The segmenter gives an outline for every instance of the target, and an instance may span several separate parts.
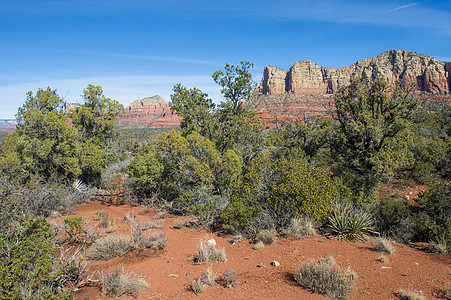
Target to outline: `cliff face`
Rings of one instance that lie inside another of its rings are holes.
[[[181,117],[177,115],[175,111],[171,110],[169,105],[162,97],[158,96],[149,97],[134,101],[126,108],[124,113],[119,117],[118,124],[119,128],[144,128],[142,127],[159,128],[174,127],[179,125]]]
[[[309,60],[297,62],[287,71],[271,66],[265,66],[262,80],[254,95],[248,102],[248,107],[255,110],[266,122],[275,121],[274,116],[277,116],[281,119],[292,119],[289,115],[298,117],[302,115],[306,117],[316,115],[323,115],[326,111],[324,104],[330,102],[332,96],[341,86],[350,84],[352,78],[358,78],[372,80],[379,76],[385,77],[389,84],[393,84],[398,81],[404,84],[416,82],[420,91],[424,94],[439,95],[451,99],[451,63],[442,62],[428,56],[409,51],[391,50],[382,53],[373,58],[359,60],[350,66],[337,69],[320,66]],[[273,116],[270,121],[267,116]]]

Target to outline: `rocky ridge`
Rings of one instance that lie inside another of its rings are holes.
[[[262,80],[253,97],[248,101],[247,106],[255,111],[267,123],[279,123],[286,120],[303,119],[307,117],[327,114],[331,103],[333,106],[333,95],[341,86],[350,84],[352,78],[359,78],[371,81],[379,76],[383,77],[392,85],[398,81],[403,84],[416,83],[423,99],[431,95],[440,95],[440,98],[451,100],[451,63],[439,61],[429,56],[409,51],[395,50],[389,50],[373,58],[363,59],[347,67],[337,69],[320,66],[309,60],[299,61],[293,64],[289,71],[270,66],[265,67]]]
[[[175,111],[171,109],[168,103],[160,96],[158,95],[151,97],[147,97],[133,102],[126,108],[124,113],[118,118],[118,128],[159,128],[174,127],[179,125],[181,117],[177,115]]]

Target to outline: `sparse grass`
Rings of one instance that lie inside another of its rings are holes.
[[[233,236],[231,240],[230,241],[231,244],[234,245],[239,242],[245,239],[243,235],[239,234],[234,236]]]
[[[157,222],[149,221],[141,225],[143,230],[154,229],[162,229],[163,227],[163,222]]]
[[[402,290],[400,290],[394,294],[397,297],[402,300],[426,300],[428,299],[424,296],[422,291]]]
[[[127,222],[134,222],[135,220],[135,216],[132,212],[128,212],[124,217],[124,220]]]
[[[193,280],[192,283],[191,287],[193,291],[196,295],[198,295],[206,291],[207,287],[207,285],[201,280],[203,279],[195,279],[197,280]]]
[[[209,267],[207,270],[203,271],[201,275],[201,279],[207,286],[211,286],[215,285],[216,281],[217,278],[216,273],[213,272],[211,266],[209,266]]]
[[[385,238],[378,238],[376,239],[375,250],[380,252],[384,252],[388,254],[392,254],[394,252],[394,248],[392,242],[389,240]]]
[[[326,228],[327,232],[327,235],[338,239],[344,239],[352,241],[366,241],[369,233],[374,233],[373,221],[370,214],[347,203],[336,203],[334,206],[328,219],[328,223]]]
[[[314,292],[333,298],[346,299],[352,291],[353,287],[352,279],[355,278],[355,273],[351,272],[352,271],[343,272],[332,257],[328,257],[327,259],[321,259],[318,261],[313,261],[303,264],[294,271],[294,278],[300,285],[313,291]]]
[[[386,263],[388,262],[388,258],[386,256],[382,255],[381,256],[377,258],[377,261],[382,263]]]
[[[225,251],[224,249],[216,249],[216,245],[209,243],[205,243],[201,241],[200,246],[198,250],[197,263],[202,264],[200,263],[216,262],[220,262],[222,263],[227,261]]]
[[[449,250],[446,244],[442,243],[429,243],[423,247],[423,250],[429,252],[441,254],[445,254],[449,253]]]
[[[448,285],[444,291],[443,290],[443,295],[446,299],[450,300],[451,298],[451,285]]]
[[[136,297],[142,289],[148,288],[148,284],[143,280],[136,280],[132,275],[124,273],[123,269],[116,268],[114,272],[110,272],[105,274],[101,277],[102,290],[106,295],[114,297],[119,297],[123,295],[128,294]]]
[[[93,260],[108,260],[117,257],[125,255],[130,249],[130,240],[128,236],[124,235],[113,235],[96,240],[93,245],[89,249],[87,255],[88,259]]]
[[[259,250],[264,248],[265,246],[265,245],[262,241],[258,241],[258,242],[254,244],[253,249],[255,250]]]
[[[286,236],[291,237],[297,239],[299,239],[310,236],[316,236],[316,230],[314,224],[314,223],[311,219],[306,217],[301,218],[295,217],[297,218],[292,218],[290,221],[290,225],[283,231]]]
[[[260,231],[256,238],[257,242],[260,242],[264,243],[265,246],[274,244],[276,240],[276,233],[272,230],[263,230],[261,231]]]
[[[223,280],[225,287],[229,288],[233,288],[235,285],[239,284],[237,280],[237,276],[236,272],[232,269],[228,270],[225,270],[223,273]]]
[[[106,232],[114,232],[116,229],[114,222],[114,219],[112,219],[109,213],[104,210],[102,210],[94,212],[95,220],[100,221],[99,224],[100,227],[106,229]]]

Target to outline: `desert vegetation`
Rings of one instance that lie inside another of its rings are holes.
[[[17,112],[18,128],[0,143],[0,283],[2,299],[26,299],[30,294],[33,299],[67,298],[80,279],[83,267],[61,257],[69,247],[85,247],[87,260],[109,260],[137,249],[154,249],[162,252],[170,242],[162,230],[163,223],[156,221],[138,221],[132,212],[121,217],[127,223],[130,235],[116,234],[115,219],[105,211],[97,211],[94,221],[64,214],[74,206],[99,198],[113,205],[126,202],[159,209],[163,212],[193,217],[193,222],[174,221],[173,228],[199,226],[210,231],[232,234],[255,241],[254,248],[259,249],[273,244],[282,236],[298,239],[319,234],[346,241],[366,241],[369,237],[382,236],[387,239],[377,239],[375,250],[390,254],[394,251],[389,239],[403,243],[427,242],[426,251],[448,253],[451,245],[451,199],[450,169],[451,147],[450,106],[446,102],[438,110],[421,107],[412,86],[390,85],[381,77],[370,83],[356,79],[350,86],[345,86],[334,96],[333,119],[314,118],[290,123],[270,131],[244,104],[255,87],[250,71],[252,63],[242,62],[237,65],[229,65],[213,74],[213,80],[220,85],[225,102],[215,105],[203,91],[176,84],[171,97],[171,105],[183,118],[179,129],[161,130],[151,133],[141,130],[121,136],[115,128],[115,119],[123,108],[119,103],[104,96],[100,86],[89,85],[83,92],[84,103],[69,112],[63,99],[51,88],[28,93],[24,104]],[[352,291],[352,276],[340,270],[330,258],[300,266],[293,277],[303,286],[331,297],[346,298]],[[414,205],[397,196],[381,198],[377,191],[392,179],[411,185],[426,184],[429,189],[420,194]],[[102,286],[106,294],[116,296],[126,293],[136,294],[146,285],[130,281],[121,270],[103,275]],[[197,254],[197,263],[227,262],[225,252],[210,241],[202,241]],[[204,277],[192,281],[192,290],[198,295],[208,286]],[[237,284],[236,273],[229,271],[223,278],[229,288]],[[331,273],[331,288],[316,272]],[[78,274],[70,277],[67,272]]]

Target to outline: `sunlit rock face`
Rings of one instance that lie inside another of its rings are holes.
[[[449,101],[451,89],[451,63],[440,61],[428,56],[409,51],[392,50],[381,53],[377,57],[360,60],[350,66],[337,69],[320,66],[309,60],[295,62],[288,72],[272,66],[265,66],[262,80],[255,93],[248,102],[247,106],[252,109],[268,124],[273,124],[289,120],[303,119],[313,116],[328,115],[333,107],[333,95],[341,86],[350,84],[352,78],[359,78],[371,81],[380,76],[384,77],[390,85],[399,82],[403,84],[416,83],[418,87],[418,91],[423,99],[428,100],[427,98]]]
[[[181,117],[177,115],[175,111],[171,109],[168,103],[160,96],[156,95],[156,96],[144,98],[133,102],[126,108],[123,114],[119,117],[118,124],[119,128],[142,128],[146,127],[151,128],[163,128],[179,126]]]

